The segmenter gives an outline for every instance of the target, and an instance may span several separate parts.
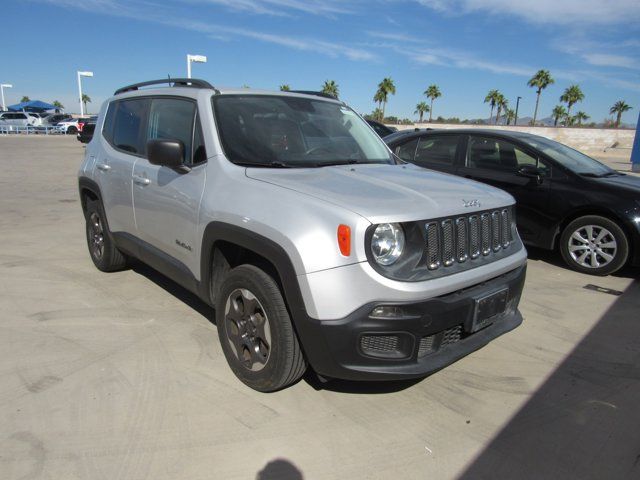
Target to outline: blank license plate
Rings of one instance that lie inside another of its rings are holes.
[[[508,294],[508,289],[503,289],[503,290],[496,292],[476,300],[472,332],[475,332],[493,323],[497,316],[505,312]]]

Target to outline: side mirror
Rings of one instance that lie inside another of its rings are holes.
[[[543,182],[543,175],[542,171],[538,168],[532,165],[524,165],[519,167],[516,173],[518,175],[526,178],[535,179],[538,185]]]
[[[148,160],[151,164],[173,168],[180,167],[184,161],[184,145],[182,141],[178,140],[156,139],[152,139],[147,142],[147,154]]]

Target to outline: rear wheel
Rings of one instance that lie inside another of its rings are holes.
[[[86,210],[86,234],[88,247],[91,258],[95,266],[100,270],[106,272],[120,270],[126,267],[126,258],[124,254],[118,250],[114,243],[100,202],[96,200],[88,200]]]
[[[69,126],[67,129],[66,133],[70,135],[76,134],[78,131],[78,129],[77,128],[73,126]]]
[[[252,265],[242,265],[230,271],[222,283],[216,306],[216,321],[220,342],[227,361],[235,375],[248,386],[258,391],[267,392],[281,389],[297,381],[305,372],[307,365],[302,352],[282,295],[275,280],[262,270]]]
[[[564,230],[560,242],[560,249],[565,262],[573,269],[585,273],[596,275],[608,275],[620,269],[627,262],[629,251],[628,239],[618,224],[604,217],[592,215],[581,217],[571,222]]]

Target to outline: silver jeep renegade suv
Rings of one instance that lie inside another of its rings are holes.
[[[513,197],[495,188],[400,162],[361,117],[341,101],[313,92],[266,92],[243,89],[218,89],[199,79],[174,79],[166,88],[167,79],[123,87],[103,104],[95,132],[78,175],[90,257],[100,271],[123,269],[130,257],[139,259],[191,291],[215,309],[215,320],[224,354],[233,372],[247,385],[262,392],[280,389],[300,379],[309,364],[321,377],[380,380],[419,377],[446,366],[522,323],[517,308],[525,279],[526,254],[515,227]]]

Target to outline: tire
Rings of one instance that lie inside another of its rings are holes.
[[[307,365],[282,295],[275,280],[262,270],[252,265],[242,265],[229,271],[222,283],[216,304],[216,323],[223,352],[232,371],[245,384],[256,391],[267,392],[279,390],[296,382],[306,371]]]
[[[124,269],[127,264],[127,259],[125,255],[116,248],[107,224],[101,202],[94,200],[88,200],[86,210],[86,235],[88,248],[90,256],[95,266],[100,270],[104,272],[110,272]]]
[[[560,241],[560,251],[565,262],[574,270],[584,273],[604,276],[615,272],[624,266],[629,256],[629,242],[624,232],[618,224],[604,217],[589,215],[573,220],[563,231]]]
[[[66,134],[71,135],[78,133],[78,129],[76,127],[72,126],[71,126],[67,128]]]

